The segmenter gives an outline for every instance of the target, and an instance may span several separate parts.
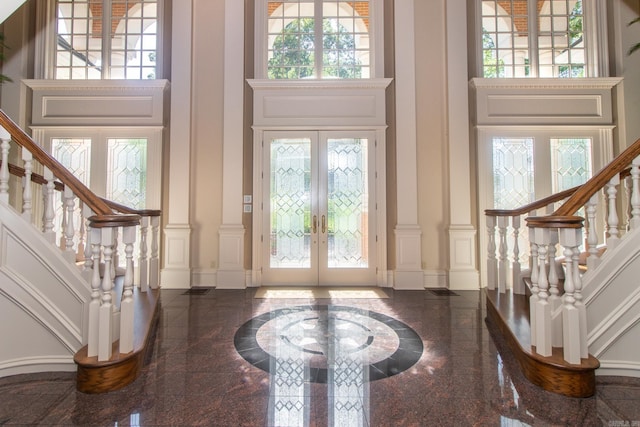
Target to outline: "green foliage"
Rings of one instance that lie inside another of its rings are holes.
[[[488,78],[504,77],[504,60],[498,60],[494,41],[487,31],[483,31],[483,77]]]
[[[315,59],[314,18],[309,18],[293,19],[275,39],[272,46],[273,55],[268,62],[268,77],[272,79],[300,79],[314,76]],[[353,34],[346,32],[344,28],[332,25],[332,20],[323,20],[323,39],[322,43],[323,55],[323,77],[361,78],[361,71],[355,53],[355,40]]]
[[[5,58],[4,53],[4,49],[8,49],[4,42],[4,34],[0,33],[0,65],[4,60]],[[10,82],[12,81],[9,77],[2,74],[0,74],[0,85],[4,82]]]

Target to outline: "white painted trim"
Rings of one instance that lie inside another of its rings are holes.
[[[20,358],[4,361],[0,363],[0,377],[4,377],[23,374],[46,372],[73,372],[77,371],[77,366],[74,360],[74,354],[64,356],[46,355],[35,357],[28,357]]]
[[[225,0],[224,87],[223,147],[222,196],[222,224],[219,229],[219,256],[217,280],[218,287],[233,288],[245,288],[244,256],[243,197],[243,165],[244,117],[244,50],[237,47],[244,45],[244,2],[235,0]]]
[[[442,270],[424,270],[424,288],[428,289],[431,288],[448,288],[448,279],[447,272]]]
[[[208,288],[215,288],[217,285],[217,269],[192,269],[192,278],[191,280],[193,288],[201,287]]]
[[[162,270],[161,268],[160,285],[163,288],[180,289],[188,289],[191,285],[190,246],[190,239],[191,229],[189,224],[170,224],[165,227],[164,232],[164,262]]]
[[[562,79],[542,78],[537,79],[531,78],[472,78],[469,83],[472,89],[534,89],[538,90],[543,89],[571,89],[580,90],[587,89],[610,90],[620,83],[623,79],[619,77],[603,77],[599,78]]]
[[[472,199],[471,189],[472,185],[471,176],[469,113],[468,67],[467,20],[467,2],[463,0],[446,0],[447,71],[448,75],[447,86],[447,107],[448,165],[449,199],[450,203],[447,234],[449,251],[449,287],[455,288],[476,289],[480,286],[479,275],[476,263],[477,255],[476,231],[472,223],[471,203]]]

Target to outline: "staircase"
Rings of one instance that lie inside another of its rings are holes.
[[[640,352],[636,351],[640,334],[640,238],[640,139],[585,184],[514,210],[485,210],[488,239],[486,267],[487,274],[486,293],[489,321],[505,336],[525,375],[532,382],[550,391],[573,397],[588,397],[595,393],[595,375],[615,375],[640,377]],[[526,233],[520,229],[525,222],[527,227]],[[580,209],[586,217],[576,216]],[[523,254],[519,248],[528,248]]]
[[[96,196],[55,159],[47,154],[0,109],[0,308],[6,321],[0,326],[0,341],[11,344],[0,347],[0,376],[43,371],[70,371],[78,369],[78,390],[89,393],[98,393],[119,389],[132,382],[139,375],[157,320],[159,271],[158,242],[161,211],[134,210]],[[62,218],[56,227],[56,209]]]

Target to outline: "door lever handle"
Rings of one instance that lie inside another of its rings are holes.
[[[312,223],[313,234],[316,234],[317,232],[317,217],[315,214],[313,217],[313,225]]]
[[[326,233],[326,220],[325,215],[322,215],[322,232],[323,234]]]

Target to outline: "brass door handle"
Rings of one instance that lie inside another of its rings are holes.
[[[317,217],[315,214],[313,217],[313,223],[312,227],[313,229],[313,233],[316,234],[317,232]]]
[[[322,215],[322,232],[323,234],[326,233],[326,220],[325,215]]]

